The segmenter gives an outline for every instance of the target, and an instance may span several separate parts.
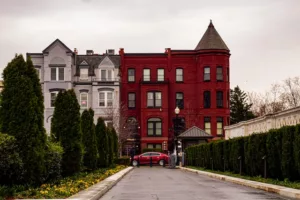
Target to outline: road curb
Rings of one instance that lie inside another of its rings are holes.
[[[250,187],[262,190],[269,192],[276,193],[282,196],[296,199],[300,199],[300,190],[296,189],[289,188],[266,183],[264,183],[238,178],[213,173],[209,172],[182,167],[179,168],[186,171],[188,171],[193,172],[201,175],[205,175],[210,177],[219,179],[221,180],[230,182]]]
[[[132,170],[133,170],[133,167],[127,167],[127,168],[122,170],[115,174],[92,186],[68,198],[69,199],[88,200],[96,200],[103,196],[106,192],[107,192],[115,185],[128,173]]]

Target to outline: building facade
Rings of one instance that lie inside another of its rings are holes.
[[[225,127],[225,135],[226,135],[225,139],[229,139],[237,137],[241,137],[248,136],[255,133],[260,133],[269,131],[271,129],[277,129],[284,126],[300,124],[300,107],[290,109],[286,110],[272,114],[268,114],[260,117],[245,121],[240,122],[236,124]]]
[[[195,49],[189,50],[174,50],[167,48],[163,53],[126,53],[122,47],[119,52],[121,60],[121,104],[126,105],[127,109],[124,115],[136,121],[139,129],[137,131],[140,138],[139,144],[140,150],[147,148],[161,148],[165,150],[173,150],[174,126],[174,120],[176,117],[174,110],[177,106],[181,109],[178,117],[184,127],[181,131],[194,126],[199,127],[207,133],[215,137],[224,137],[224,131],[223,127],[229,124],[229,92],[230,88],[229,79],[229,63],[230,51],[216,30],[211,21],[209,26]]]
[[[57,95],[60,90],[74,89],[81,107],[81,112],[85,109],[92,108],[95,112],[94,119],[96,123],[98,117],[103,117],[107,125],[113,125],[112,113],[117,109],[119,105],[120,91],[119,76],[120,60],[119,56],[114,54],[114,50],[109,50],[105,53],[101,55],[96,54],[91,50],[87,50],[85,55],[78,55],[77,50],[72,51],[63,43],[58,38],[44,50],[40,53],[27,53],[27,56],[30,56],[39,76],[44,96],[44,105],[45,109],[44,114],[44,122],[46,131],[49,135],[51,127],[51,120],[54,110],[54,103]]]

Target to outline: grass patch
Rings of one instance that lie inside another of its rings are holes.
[[[113,168],[100,169],[90,172],[81,172],[73,176],[63,178],[57,181],[44,184],[37,188],[26,186],[0,186],[0,200],[7,199],[12,199],[16,198],[23,199],[35,199],[50,198],[48,199],[57,198],[66,198],[71,196],[101,181],[109,176],[115,174],[128,166],[119,165]]]
[[[198,170],[205,171],[218,174],[225,175],[238,178],[254,181],[265,183],[267,183],[282,186],[296,189],[300,189],[300,182],[292,182],[287,179],[284,180],[284,181],[272,179],[268,178],[266,179],[260,176],[253,177],[240,175],[241,174],[236,174],[231,172],[225,171],[226,172],[220,171],[214,171],[209,169],[201,168],[203,167],[186,166],[186,168],[189,168]]]

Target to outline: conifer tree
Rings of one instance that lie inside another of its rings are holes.
[[[52,120],[51,128],[53,136],[55,136],[56,140],[60,142],[64,150],[62,161],[62,165],[63,175],[68,176],[80,171],[82,162],[83,154],[82,137],[80,125],[80,107],[75,93],[73,89],[65,92],[60,92],[55,102],[55,107],[54,114]]]
[[[250,112],[252,104],[248,104],[247,101],[247,94],[238,87],[240,86],[236,86],[233,90],[230,90],[230,123],[233,124],[243,121],[251,119],[255,117],[251,110]]]
[[[106,132],[106,127],[104,121],[100,116],[97,120],[96,131],[95,129],[96,134],[97,144],[99,157],[98,158],[98,166],[101,167],[107,167],[109,166],[108,161],[108,138]]]
[[[32,62],[30,60],[26,63],[22,55],[16,55],[16,57],[8,64],[3,73],[4,84],[4,88],[2,92],[2,97],[0,113],[1,128],[1,132],[6,133],[15,137],[17,144],[20,148],[19,156],[24,164],[24,181],[29,184],[34,184],[41,183],[46,172],[46,169],[44,164],[46,136],[43,126],[43,112],[40,111],[43,109],[43,99],[41,95],[41,88],[39,84],[37,75],[33,68]]]
[[[106,132],[108,140],[108,161],[109,165],[112,165],[114,162],[114,138],[112,133],[112,129],[111,127],[107,127]]]
[[[84,153],[85,151],[83,161],[84,165],[87,169],[92,170],[97,168],[97,162],[98,154],[96,138],[95,133],[94,122],[93,124],[94,111],[91,109],[87,110],[84,110],[81,117],[81,128],[83,137]]]
[[[113,142],[113,148],[114,156],[114,160],[118,158],[118,137],[116,131],[114,127],[112,127],[111,131]]]

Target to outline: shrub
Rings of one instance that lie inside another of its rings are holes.
[[[53,180],[61,178],[62,169],[61,168],[62,161],[63,149],[59,143],[51,142],[47,142],[46,147],[45,164],[47,171],[45,178],[46,181],[51,180]]]
[[[10,136],[6,134],[1,134],[0,132],[0,184],[15,184],[21,181],[22,180],[23,172],[23,164],[18,152],[16,144],[16,139],[12,136]]]
[[[130,164],[130,157],[124,156],[123,157],[119,157],[117,160],[116,164],[120,165],[124,165],[129,166]]]

